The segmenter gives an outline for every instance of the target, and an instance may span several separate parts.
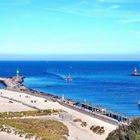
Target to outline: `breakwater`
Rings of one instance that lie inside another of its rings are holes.
[[[53,94],[49,94],[37,91],[34,90],[29,88],[22,84],[24,81],[24,77],[20,76],[15,76],[17,77],[5,78],[0,78],[0,81],[5,85],[5,89],[8,90],[19,92],[22,92],[27,93],[31,95],[37,96],[45,98],[49,100],[58,102],[62,105],[66,107],[70,108],[79,112],[86,114],[90,116],[104,121],[112,124],[119,125],[124,125],[122,124],[128,125],[130,122],[130,118],[124,115],[114,112],[108,110],[95,106],[91,105],[87,103],[82,102],[78,102],[68,99],[64,98],[62,99],[61,97],[52,95]]]

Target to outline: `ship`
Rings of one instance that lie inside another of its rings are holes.
[[[72,81],[73,80],[71,76],[70,77],[70,73],[66,78],[66,81]]]
[[[138,102],[138,106],[140,106],[140,99]]]
[[[135,66],[134,70],[134,74],[133,72],[132,76],[140,76],[140,73],[137,72],[137,68]]]

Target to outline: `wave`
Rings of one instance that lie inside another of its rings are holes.
[[[43,72],[46,74],[57,78],[61,80],[65,80],[65,76],[61,75],[57,73],[49,72]]]
[[[61,80],[66,80],[67,75],[65,75],[58,73],[45,71],[44,73],[47,75],[57,78]],[[91,77],[87,77],[80,75],[74,75],[76,74],[72,75],[72,79],[74,79],[74,81],[88,80],[92,80],[92,78]]]

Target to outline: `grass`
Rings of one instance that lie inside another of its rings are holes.
[[[68,136],[68,130],[66,126],[62,123],[57,121],[52,120],[38,119],[0,119],[0,128],[2,129],[3,126],[9,126],[15,128],[20,131],[15,132],[20,135],[21,134],[26,134],[26,138],[30,138],[30,137],[34,136],[42,138],[42,140],[59,140],[66,139],[65,135],[66,136]]]
[[[136,140],[140,140],[140,134],[138,135],[136,135]]]
[[[12,131],[10,127],[14,128],[16,129],[13,129],[15,134],[18,134],[21,138],[21,136],[25,135],[25,138],[31,138],[34,136],[38,138],[41,138],[41,140],[66,140],[68,135],[68,130],[66,126],[62,123],[57,121],[52,120],[40,119],[21,119],[21,117],[34,116],[41,116],[46,115],[57,114],[61,112],[63,112],[63,110],[54,110],[48,109],[50,110],[41,110],[31,111],[13,112],[6,112],[0,113],[0,131],[5,131],[3,132],[11,133]]]
[[[33,116],[40,116],[47,115],[56,114],[64,111],[60,110],[55,110],[47,109],[49,110],[44,110],[30,111],[15,112],[4,112],[0,113],[0,118],[5,118],[18,117]]]

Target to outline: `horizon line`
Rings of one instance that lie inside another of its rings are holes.
[[[136,54],[4,54],[0,55],[0,61],[140,61],[140,55]]]

